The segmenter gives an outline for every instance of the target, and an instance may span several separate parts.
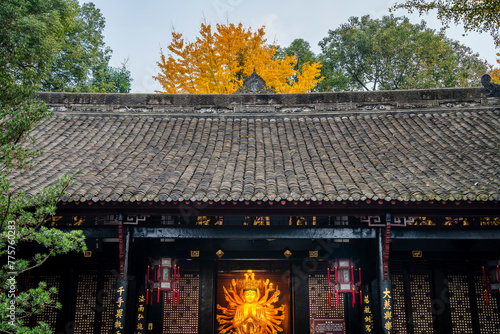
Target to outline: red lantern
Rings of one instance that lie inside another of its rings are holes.
[[[358,269],[359,281],[355,282],[354,278],[355,262],[351,259],[335,259],[329,266],[328,271],[329,277],[332,269],[335,273],[335,279],[333,282],[329,279],[329,283],[335,291],[337,296],[337,306],[339,306],[338,295],[340,293],[352,293],[352,305],[355,306],[355,294],[359,292],[361,297],[360,287],[361,283],[361,268]]]
[[[180,278],[180,271],[176,258],[161,258],[157,259],[150,259],[150,266],[148,266],[147,278],[148,290],[148,295],[151,289],[151,295],[157,289],[157,303],[160,299],[160,291],[165,291],[166,295],[166,303],[168,303],[168,294],[170,290],[173,294],[172,300],[174,305],[179,303],[178,285]],[[177,298],[175,298],[175,293],[177,289]]]

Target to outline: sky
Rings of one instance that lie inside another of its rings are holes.
[[[161,89],[159,84],[151,77],[159,72],[156,62],[160,60],[160,49],[166,50],[171,40],[171,31],[182,33],[186,41],[193,41],[197,37],[202,22],[214,25],[218,23],[241,23],[254,31],[264,25],[268,43],[274,43],[281,46],[288,46],[294,39],[301,38],[310,43],[313,52],[320,53],[319,42],[328,35],[328,30],[334,30],[344,23],[352,16],[360,17],[366,15],[376,19],[389,14],[389,9],[396,1],[366,0],[266,0],[116,0],[92,0],[107,21],[104,31],[105,43],[114,51],[109,65],[118,67],[128,58],[127,66],[131,72],[133,79],[131,93],[151,93]],[[493,38],[487,33],[469,33],[465,36],[462,26],[453,26],[446,31],[447,36],[468,46],[491,64],[495,64],[497,50],[494,46]],[[419,23],[424,19],[430,28],[439,30],[443,27],[434,13],[421,17],[417,14],[410,15],[406,10],[397,10],[394,15],[409,17],[412,23]],[[81,4],[88,1],[79,0]]]

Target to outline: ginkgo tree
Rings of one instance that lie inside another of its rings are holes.
[[[496,68],[492,65],[490,65],[490,69],[489,73],[491,77],[492,82],[496,83],[500,83],[500,67],[497,67]],[[500,53],[496,53],[497,57],[496,61],[499,65],[500,66]]]
[[[172,32],[172,39],[166,55],[161,49],[161,58],[158,64],[160,71],[157,76],[153,76],[162,86],[160,93],[223,94],[230,94],[235,92],[242,84],[245,79],[253,73],[254,69],[266,82],[276,93],[295,93],[311,91],[321,79],[320,74],[321,63],[317,62],[303,64],[301,70],[294,69],[297,61],[295,56],[285,56],[279,59],[272,59],[276,52],[276,47],[267,45],[263,26],[253,33],[250,28],[246,28],[241,24],[217,24],[214,32],[211,25],[201,23],[200,36],[193,42],[186,42],[181,33]]]

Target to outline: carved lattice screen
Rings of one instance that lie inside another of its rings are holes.
[[[101,334],[107,334],[112,332],[113,328],[113,324],[114,316],[113,318],[115,293],[116,279],[117,281],[116,275],[112,274],[104,274],[103,290],[97,295],[99,296],[102,309]]]
[[[168,292],[168,304],[167,304],[165,292],[163,294],[163,334],[198,334],[199,286],[199,274],[181,274],[180,279],[180,292],[179,305],[172,305],[172,292]]]
[[[452,330],[452,334],[473,334],[470,299],[468,285],[468,280],[466,275],[448,275],[448,283],[450,307],[451,314]]]
[[[37,321],[42,321],[48,324],[50,329],[55,332],[58,313],[58,310],[54,309],[49,309],[37,316]],[[55,287],[59,293],[53,297],[56,301],[59,299],[60,287],[60,283],[61,277],[58,275],[41,275],[41,281],[46,282],[48,288]]]
[[[393,294],[394,299],[393,302],[394,319],[393,324],[395,333],[402,334],[407,334],[407,329],[405,307],[404,277],[402,274],[395,274],[391,276],[392,280]]]
[[[433,326],[433,317],[431,309],[430,275],[424,274],[412,274],[410,277],[410,286],[412,322],[414,330],[414,334],[429,334],[434,333]]]
[[[78,276],[75,321],[74,334],[90,334],[94,333],[94,325],[97,294],[97,274],[82,274]]]
[[[498,312],[498,306],[496,300],[489,291],[488,293],[489,305],[486,305],[486,300],[484,292],[484,282],[482,276],[474,276],[475,289],[478,311],[479,325],[481,334],[495,334],[500,333],[500,322]]]
[[[332,292],[332,309],[329,308],[328,291],[329,288],[327,276],[323,274],[311,274],[309,277],[309,313],[310,319],[344,319],[344,293],[339,293],[339,307],[336,306],[336,295]]]

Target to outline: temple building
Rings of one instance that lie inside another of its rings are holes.
[[[274,94],[255,73],[236,95],[111,94],[41,93],[40,97],[55,114],[38,125],[32,134],[43,153],[33,170],[12,174],[14,186],[32,195],[65,174],[77,174],[47,225],[66,230],[82,229],[87,238],[88,252],[55,257],[38,269],[20,277],[20,288],[27,288],[42,280],[57,288],[63,309],[36,317],[49,323],[55,333],[173,333],[244,333],[327,334],[378,333],[431,334],[500,333],[500,205],[500,92],[485,76],[482,87],[444,89],[294,94]]]

